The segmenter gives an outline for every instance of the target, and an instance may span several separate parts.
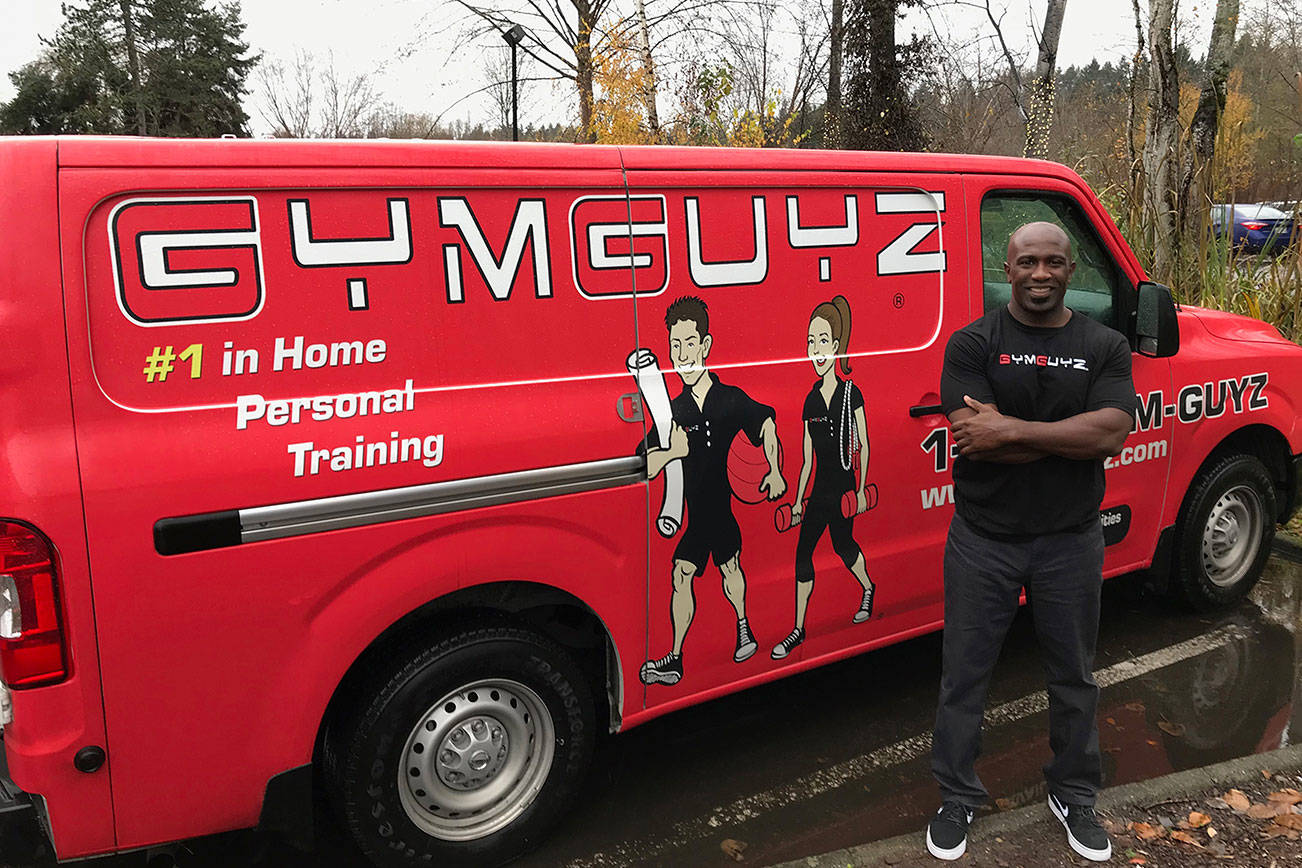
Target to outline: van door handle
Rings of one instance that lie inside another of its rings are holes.
[[[621,395],[617,400],[617,413],[622,420],[628,423],[642,422],[644,418],[641,399],[638,391]]]
[[[916,405],[909,408],[909,415],[914,418],[932,415],[938,415],[943,413],[943,405],[939,404],[931,405]]]

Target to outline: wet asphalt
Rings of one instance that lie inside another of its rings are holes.
[[[938,802],[927,754],[940,674],[940,634],[933,634],[661,718],[603,743],[588,791],[541,848],[513,864],[525,868],[620,866],[718,867],[738,864],[728,851],[739,851],[747,865],[773,864],[921,829]],[[1302,567],[1295,551],[1270,558],[1264,576],[1248,599],[1228,611],[1205,616],[1180,608],[1128,577],[1107,582],[1095,670],[1101,686],[1100,738],[1108,787],[1282,747],[1302,739]],[[979,773],[1001,809],[1042,801],[1045,793],[1040,767],[1050,758],[1042,676],[1032,623],[1023,611],[1014,622],[992,684]],[[153,866],[264,865],[291,868],[338,868],[357,864],[346,842],[327,834],[315,854],[303,854],[255,832],[188,841]],[[145,864],[140,854],[84,862],[97,868]]]

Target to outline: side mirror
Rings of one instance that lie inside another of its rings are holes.
[[[1179,328],[1175,305],[1169,287],[1149,281],[1139,283],[1136,314],[1135,347],[1140,354],[1148,357],[1159,358],[1174,356],[1179,350]]]

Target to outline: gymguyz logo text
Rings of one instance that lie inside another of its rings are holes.
[[[1186,385],[1178,391],[1175,402],[1167,405],[1164,400],[1164,393],[1160,390],[1150,392],[1147,396],[1137,396],[1138,402],[1135,425],[1131,431],[1146,431],[1161,428],[1165,418],[1174,418],[1183,423],[1191,423],[1203,418],[1218,418],[1228,411],[1236,414],[1266,409],[1269,402],[1264,390],[1268,383],[1268,373],[1263,372],[1214,382]]]
[[[1089,370],[1085,359],[1031,354],[1000,354],[998,359],[999,365],[1023,365],[1043,367],[1058,367],[1084,371]]]

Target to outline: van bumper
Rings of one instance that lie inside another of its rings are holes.
[[[31,864],[43,857],[47,858],[54,852],[38,815],[35,799],[17,787],[10,778],[2,739],[0,735],[0,852],[4,853],[6,862],[13,864]]]

